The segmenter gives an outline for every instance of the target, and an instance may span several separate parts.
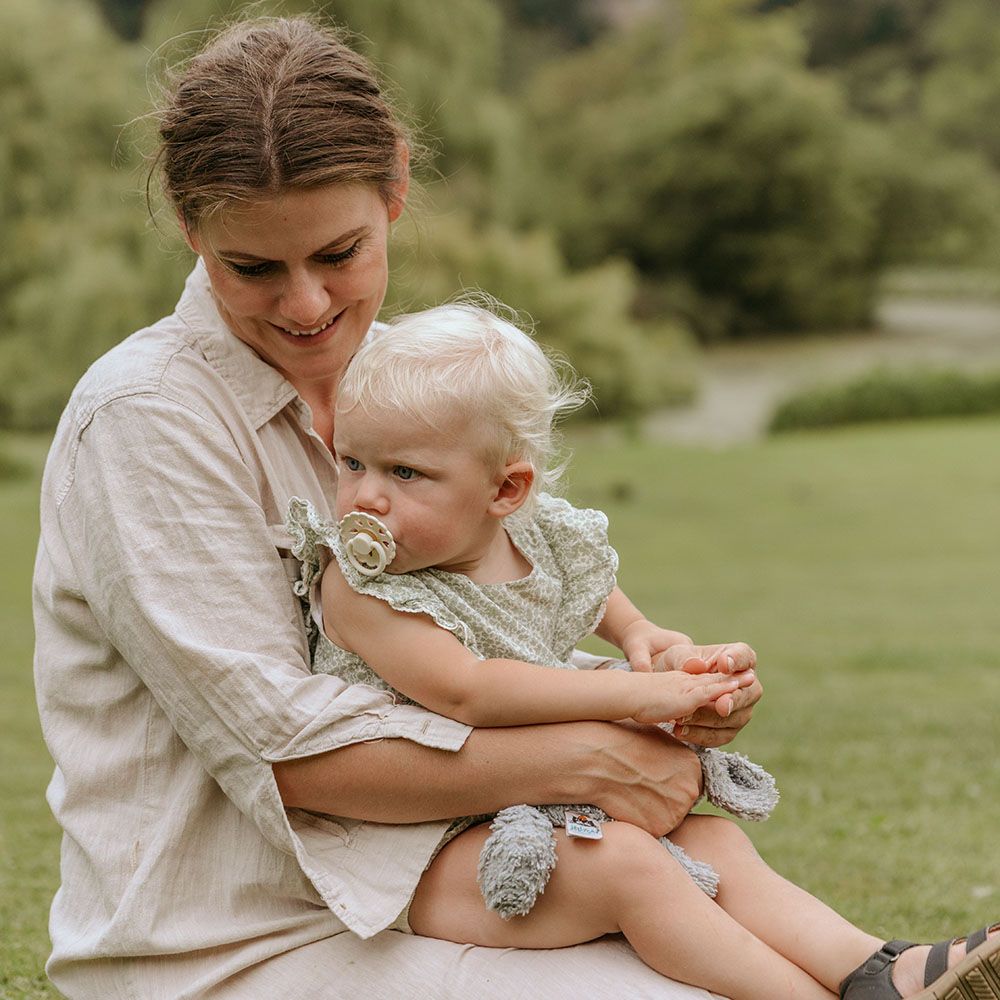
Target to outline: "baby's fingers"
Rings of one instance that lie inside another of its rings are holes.
[[[652,665],[651,656],[648,650],[641,650],[631,652],[628,657],[630,666],[633,672],[640,672],[647,673],[652,672]]]
[[[715,702],[723,696],[729,696],[731,702],[731,694],[739,688],[739,682],[738,678],[716,673],[707,673],[690,677],[691,691],[694,700],[690,701],[691,710]],[[731,705],[725,714],[731,711]]]

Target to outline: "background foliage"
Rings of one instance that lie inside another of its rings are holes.
[[[158,232],[145,215],[143,155],[154,145],[148,114],[162,68],[201,44],[205,27],[233,14],[319,10],[353,32],[357,44],[375,58],[427,154],[420,171],[424,194],[394,252],[393,309],[439,301],[467,285],[481,286],[537,318],[540,337],[558,346],[594,381],[602,414],[632,414],[691,395],[695,376],[694,341],[868,325],[882,272],[895,264],[984,264],[994,260],[1000,228],[1000,9],[986,0],[675,0],[608,2],[597,0],[333,0],[315,5],[291,0],[244,4],[221,0],[9,0],[0,9],[0,232],[12,250],[0,263],[0,423],[23,427],[49,427],[85,365],[123,336],[169,309],[190,262],[161,206]]]

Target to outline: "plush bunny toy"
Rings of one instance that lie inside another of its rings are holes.
[[[504,918],[527,914],[545,887],[556,863],[554,827],[568,825],[568,833],[578,828],[577,835],[599,837],[600,825],[611,818],[596,806],[541,806],[515,805],[501,810],[492,822],[490,835],[482,849],[479,860],[479,884],[487,906]],[[741,754],[692,746],[702,764],[704,796],[713,804],[744,820],[761,821],[768,817],[779,799],[773,776]],[[718,890],[718,875],[710,865],[695,860],[665,836],[660,839],[662,844],[688,872],[697,885],[713,898]],[[629,669],[626,662],[617,668]]]

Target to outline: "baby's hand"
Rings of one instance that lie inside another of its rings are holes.
[[[626,627],[621,637],[621,648],[629,662],[633,672],[649,672],[653,670],[653,658],[671,647],[681,645],[691,649],[691,638],[685,634],[675,631],[661,628],[643,618]],[[713,666],[714,671],[721,669]]]
[[[694,674],[681,671],[632,674],[631,682],[635,684],[639,707],[630,716],[637,722],[651,724],[674,721],[690,715],[700,708],[716,703],[729,696],[740,687],[740,678],[718,673],[704,673]]]
[[[739,688],[751,686],[756,678],[756,653],[748,644],[740,642],[702,646],[676,647],[667,651],[657,660],[656,669],[679,670],[692,674],[701,675],[711,671],[730,675],[739,681]],[[717,700],[714,707],[719,717],[728,718],[733,708],[733,697],[727,692]],[[690,721],[690,713],[676,720],[683,724]]]

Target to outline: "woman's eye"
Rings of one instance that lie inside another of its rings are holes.
[[[416,478],[420,475],[417,471],[409,467],[401,466],[395,466],[393,470],[393,475],[402,480],[411,480]]]
[[[361,244],[359,240],[343,251],[318,255],[315,259],[321,263],[327,265],[336,265],[341,264],[352,258],[359,252]]]
[[[232,261],[226,261],[226,266],[235,273],[243,277],[262,277],[271,274],[275,266],[272,262],[266,261],[250,264],[245,264]]]
[[[362,463],[355,458],[347,456],[342,461],[349,471],[355,472],[359,471],[363,468]]]

